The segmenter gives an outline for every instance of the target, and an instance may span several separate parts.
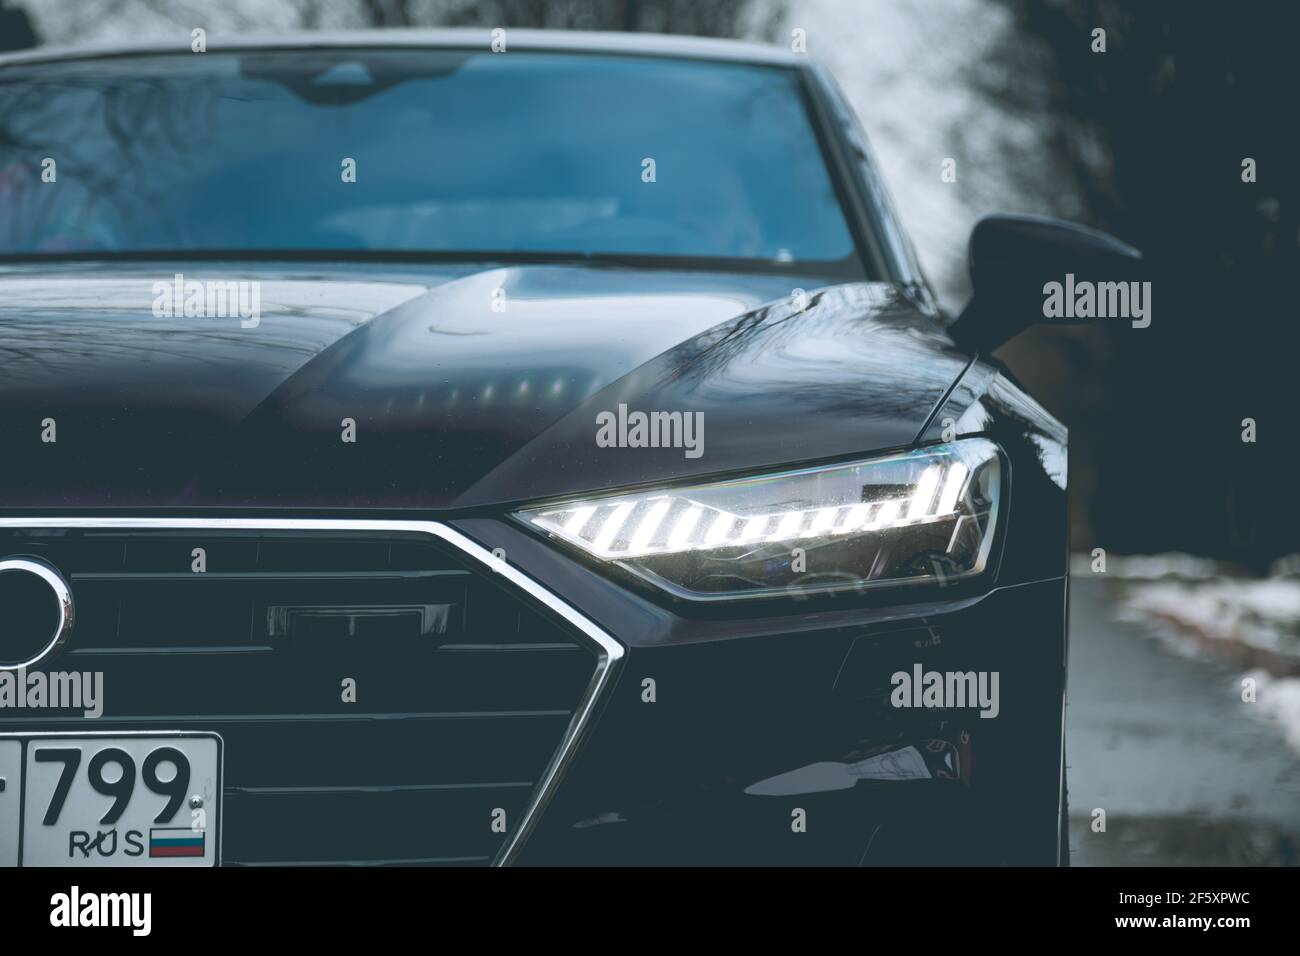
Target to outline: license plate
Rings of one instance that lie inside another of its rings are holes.
[[[217,734],[196,732],[83,734],[0,734],[0,865],[77,867],[152,866],[215,866],[219,859],[222,741]]]

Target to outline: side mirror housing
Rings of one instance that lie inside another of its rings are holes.
[[[994,215],[979,219],[970,234],[968,258],[973,294],[969,303],[948,327],[949,334],[961,347],[974,352],[989,352],[1037,322],[1084,322],[1107,316],[1104,300],[1099,308],[1074,310],[1072,297],[1065,303],[1066,290],[1085,289],[1085,283],[1101,286],[1117,300],[1121,291],[1126,309],[1133,306],[1127,288],[1120,290],[1114,284],[1131,282],[1137,277],[1142,255],[1137,249],[1104,232],[1065,221],[1036,216]],[[1058,283],[1062,292],[1053,299],[1052,283]]]

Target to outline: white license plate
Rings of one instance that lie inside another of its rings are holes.
[[[219,859],[222,741],[217,734],[193,732],[107,733],[99,734],[0,734],[0,865],[79,867],[146,866],[215,866]]]

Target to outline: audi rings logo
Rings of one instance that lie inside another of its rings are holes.
[[[74,622],[74,608],[71,590],[58,570],[40,559],[21,556],[0,558],[0,670],[15,670],[39,665],[57,653],[68,637]]]

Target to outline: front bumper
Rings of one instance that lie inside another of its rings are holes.
[[[830,864],[1056,864],[1061,808],[1066,577],[1000,587],[975,597],[901,606],[797,611],[739,620],[693,620],[620,587],[528,535],[495,520],[467,520],[457,526],[550,588],[627,645],[627,650],[551,803],[517,858],[521,864]],[[978,709],[896,708],[890,703],[892,673],[922,671],[998,673],[997,716],[981,717]]]
[[[883,591],[826,602],[767,604],[759,600],[701,609],[627,586],[516,525],[490,518],[465,518],[451,523],[556,594],[627,648],[564,778],[516,860],[525,864],[971,864],[1058,865],[1064,842],[1064,712],[1067,652],[1066,430],[991,367],[979,366],[935,417],[924,443],[950,439],[939,430],[956,421],[958,435],[984,434],[1007,455],[1006,495],[993,568],[980,580],[919,593]],[[898,708],[890,701],[892,674],[920,671],[998,676],[997,716],[981,717],[978,708]]]

